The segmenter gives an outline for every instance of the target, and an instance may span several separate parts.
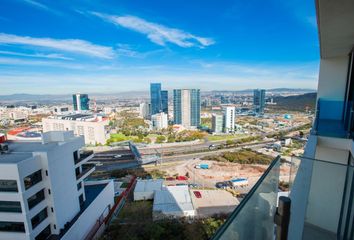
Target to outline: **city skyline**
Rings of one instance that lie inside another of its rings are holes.
[[[315,13],[313,3],[306,2],[299,4],[292,2],[285,3],[252,1],[252,4],[235,1],[230,1],[221,6],[216,3],[197,1],[193,3],[183,3],[172,2],[168,5],[162,1],[153,1],[146,4],[108,2],[103,5],[95,1],[85,5],[76,1],[55,3],[41,0],[5,1],[0,18],[0,78],[2,85],[0,95],[17,93],[44,94],[64,94],[81,91],[90,93],[95,92],[102,93],[128,91],[141,91],[151,82],[161,82],[166,89],[181,88],[201,88],[205,90],[243,89],[260,87],[269,89],[273,86],[297,88],[316,88],[319,56]],[[172,5],[174,11],[169,10]]]

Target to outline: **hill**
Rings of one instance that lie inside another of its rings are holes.
[[[279,97],[275,97],[274,96],[273,101],[278,104],[274,105],[268,105],[269,108],[274,109],[280,110],[299,111],[305,111],[305,110],[307,106],[309,110],[313,111],[315,110],[317,93],[306,93],[304,94],[284,97],[280,96]]]

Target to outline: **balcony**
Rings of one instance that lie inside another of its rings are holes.
[[[92,173],[95,169],[95,164],[83,164],[82,167],[82,169],[80,173],[78,174],[76,174],[76,179],[78,180],[82,178],[84,176],[86,176]]]
[[[233,239],[248,240],[265,239],[273,240],[275,227],[274,223],[274,219],[277,203],[278,188],[280,169],[280,157],[277,157],[271,164],[262,176],[227,220],[216,233],[212,239],[220,239],[224,240]]]
[[[75,158],[74,159],[75,165],[85,160],[87,161],[91,159],[94,155],[94,152],[91,150],[87,150],[89,151],[83,151],[79,153],[79,157]]]
[[[289,229],[289,239],[301,239],[305,240],[316,239],[326,240],[345,239],[354,239],[354,205],[352,199],[354,192],[354,170],[353,165],[340,164],[332,162],[302,157],[292,159],[291,168],[291,190],[290,197],[292,201],[291,215]]]
[[[316,118],[313,129],[312,133],[316,135],[323,136],[342,138],[349,138],[353,136],[352,132],[353,128],[353,102],[337,101],[319,98],[318,100],[316,112]]]
[[[354,239],[354,202],[352,197],[354,194],[354,158],[350,165],[342,164],[315,159],[311,159],[303,157],[299,158],[294,157],[291,162],[280,163],[280,159],[278,156],[272,163],[263,175],[223,225],[218,230],[212,239],[229,239],[246,240],[267,239],[271,240],[276,239],[275,234],[277,228],[274,223],[277,201],[280,166],[290,168],[289,181],[291,205],[291,211],[288,235],[288,240],[310,240],[314,239],[329,240],[341,239],[345,240]]]

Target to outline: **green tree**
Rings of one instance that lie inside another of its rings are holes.
[[[162,143],[166,141],[166,137],[161,135],[159,137],[158,135],[155,142],[158,143]]]

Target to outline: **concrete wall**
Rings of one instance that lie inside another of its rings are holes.
[[[113,207],[114,203],[114,185],[112,180],[107,185],[102,191],[90,205],[82,214],[68,231],[62,238],[62,240],[79,240],[84,239],[91,230],[102,213],[108,214],[108,206]]]
[[[324,98],[334,100],[344,100],[346,86],[347,76],[348,62],[349,58],[346,56],[342,57],[323,59],[321,59],[320,66],[319,78],[318,89],[318,98]]]
[[[73,152],[78,150],[84,145],[84,141],[82,137],[73,139],[72,141],[59,146],[48,153],[48,164],[43,163],[46,168],[47,166],[51,191],[52,192],[51,197],[53,200],[53,206],[55,210],[54,214],[56,219],[57,227],[56,231],[58,232],[68,222],[80,211],[79,199],[79,193],[77,189],[77,184],[75,172],[75,166],[73,156]]]

